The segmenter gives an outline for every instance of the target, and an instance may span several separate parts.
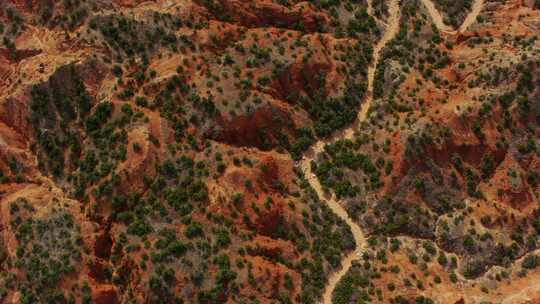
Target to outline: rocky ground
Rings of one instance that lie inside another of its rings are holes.
[[[419,0],[385,1],[209,0],[105,1],[99,0],[29,1],[7,0],[0,5],[0,303],[317,303],[323,300],[335,303],[533,303],[540,300],[540,266],[538,205],[540,154],[538,147],[540,111],[538,88],[540,14],[534,1],[506,1],[456,2]]]

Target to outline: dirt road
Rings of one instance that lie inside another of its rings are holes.
[[[313,161],[317,154],[323,151],[325,145],[344,138],[352,138],[357,124],[353,125],[326,140],[320,140],[313,145],[305,155],[300,164],[306,178],[321,200],[325,202],[334,213],[347,223],[351,230],[356,244],[355,250],[347,255],[342,261],[340,270],[332,274],[327,283],[323,297],[323,304],[332,304],[332,294],[336,286],[352,265],[353,260],[358,259],[365,245],[365,236],[358,224],[352,220],[335,196],[325,193],[319,181],[311,169],[311,161]],[[365,120],[369,109],[373,100],[373,85],[375,73],[379,62],[380,53],[387,43],[393,39],[399,30],[400,11],[399,6],[399,0],[391,0],[389,4],[389,16],[383,37],[381,39],[374,48],[372,63],[368,69],[368,90],[366,98],[359,110],[357,122],[361,122]],[[438,29],[442,32],[451,35],[463,32],[475,21],[483,6],[483,0],[476,0],[470,13],[457,31],[444,24],[442,16],[430,0],[422,0],[432,19]]]
[[[332,303],[332,293],[339,281],[347,272],[352,265],[352,261],[358,258],[365,244],[365,238],[361,229],[349,216],[334,195],[327,197],[318,180],[311,170],[311,162],[317,154],[322,151],[325,145],[341,138],[352,138],[354,132],[355,124],[347,129],[340,135],[332,137],[326,140],[321,140],[314,144],[303,159],[300,166],[310,184],[317,194],[330,208],[334,213],[347,223],[351,230],[356,244],[355,250],[347,255],[341,262],[341,269],[331,275],[327,284],[323,298],[323,304]],[[371,104],[372,100],[373,83],[376,69],[379,61],[380,52],[388,42],[392,40],[399,30],[399,20],[400,16],[398,0],[392,0],[389,4],[389,16],[384,35],[374,48],[372,65],[368,68],[368,90],[366,99],[363,103],[358,114],[358,121],[362,121],[366,118],[368,110]]]

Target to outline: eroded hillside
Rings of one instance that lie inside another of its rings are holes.
[[[538,202],[540,158],[537,146],[540,118],[538,37],[540,14],[534,1],[319,0],[212,0],[102,1],[98,0],[30,1],[0,1],[0,264],[0,303],[433,303],[527,303],[540,298],[536,282],[540,274]]]
[[[434,26],[421,1],[402,1],[401,33],[383,51],[383,63],[378,66],[374,88],[375,99],[366,120],[357,129],[351,139],[338,140],[328,144],[312,165],[322,185],[340,197],[350,214],[368,235],[366,250],[334,292],[334,302],[349,303],[354,299],[384,303],[391,301],[398,303],[527,303],[536,297],[538,222],[538,105],[536,72],[539,47],[537,40],[538,11],[525,3],[488,1],[474,23],[465,31],[445,33]],[[515,296],[511,289],[523,291]]]

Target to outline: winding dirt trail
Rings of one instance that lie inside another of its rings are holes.
[[[443,18],[441,14],[436,8],[434,3],[430,0],[422,0],[422,2],[430,15],[433,22],[439,31],[450,35],[457,34],[457,31],[444,23]]]
[[[373,100],[373,86],[375,74],[378,64],[381,50],[385,47],[387,43],[393,39],[399,30],[400,11],[399,8],[399,0],[390,0],[389,7],[389,16],[383,37],[379,41],[374,48],[373,55],[373,61],[368,70],[368,87],[366,99],[361,106],[358,115],[357,121],[348,128],[335,134],[326,140],[319,140],[306,152],[300,164],[300,166],[306,178],[320,199],[325,201],[329,208],[349,226],[352,232],[355,242],[356,247],[354,251],[350,253],[342,260],[340,270],[330,275],[329,280],[326,285],[322,300],[324,304],[332,304],[332,294],[336,286],[352,265],[353,260],[358,259],[365,245],[365,237],[359,225],[352,220],[344,208],[339,202],[334,194],[325,193],[319,181],[311,169],[311,161],[313,161],[317,154],[323,151],[325,145],[336,141],[340,139],[351,139],[358,124],[366,119],[370,107]],[[422,0],[437,28],[442,32],[451,35],[464,32],[476,19],[483,6],[483,0],[475,0],[472,10],[458,30],[456,30],[444,24],[442,16],[430,0]],[[371,1],[368,1],[368,11],[372,13]]]
[[[450,35],[454,35],[462,33],[466,31],[469,26],[475,22],[477,17],[483,8],[484,0],[475,0],[471,10],[463,22],[457,30],[445,24],[442,16],[440,12],[436,8],[434,3],[430,0],[422,0],[422,4],[423,3],[432,19],[433,22],[438,29],[442,32]]]
[[[471,11],[467,16],[463,23],[462,24],[459,29],[459,33],[462,33],[466,31],[470,25],[472,25],[476,20],[482,9],[484,5],[484,0],[475,0],[473,4]]]
[[[326,140],[320,140],[312,146],[310,150],[305,155],[300,164],[306,178],[319,197],[326,202],[330,209],[343,220],[347,223],[351,230],[355,241],[356,246],[355,250],[347,255],[341,262],[341,269],[331,275],[327,284],[323,298],[323,303],[328,304],[332,304],[332,293],[339,281],[347,272],[352,265],[352,261],[358,258],[365,244],[365,237],[359,225],[352,220],[336,198],[334,194],[330,195],[325,193],[319,181],[311,169],[311,162],[319,152],[323,150],[325,145],[343,138],[352,138],[357,124],[354,124],[342,132]],[[373,99],[372,97],[374,77],[378,62],[379,62],[380,52],[389,41],[392,40],[399,30],[399,24],[400,14],[398,0],[391,0],[389,4],[389,12],[390,16],[383,36],[374,48],[372,63],[368,69],[368,85],[367,96],[358,113],[358,117],[357,121],[362,121],[366,118],[368,110]]]

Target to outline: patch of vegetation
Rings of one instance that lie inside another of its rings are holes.
[[[10,224],[15,233],[18,244],[16,251],[16,256],[12,261],[15,267],[23,272],[22,277],[17,280],[17,287],[22,295],[21,303],[50,302],[65,301],[69,298],[75,296],[71,292],[59,289],[58,284],[62,279],[75,273],[81,262],[83,253],[81,247],[82,241],[80,229],[69,210],[55,209],[50,213],[38,218],[34,215],[35,210],[27,200],[20,198],[10,203],[9,207],[11,220]],[[50,204],[57,204],[57,201]]]

